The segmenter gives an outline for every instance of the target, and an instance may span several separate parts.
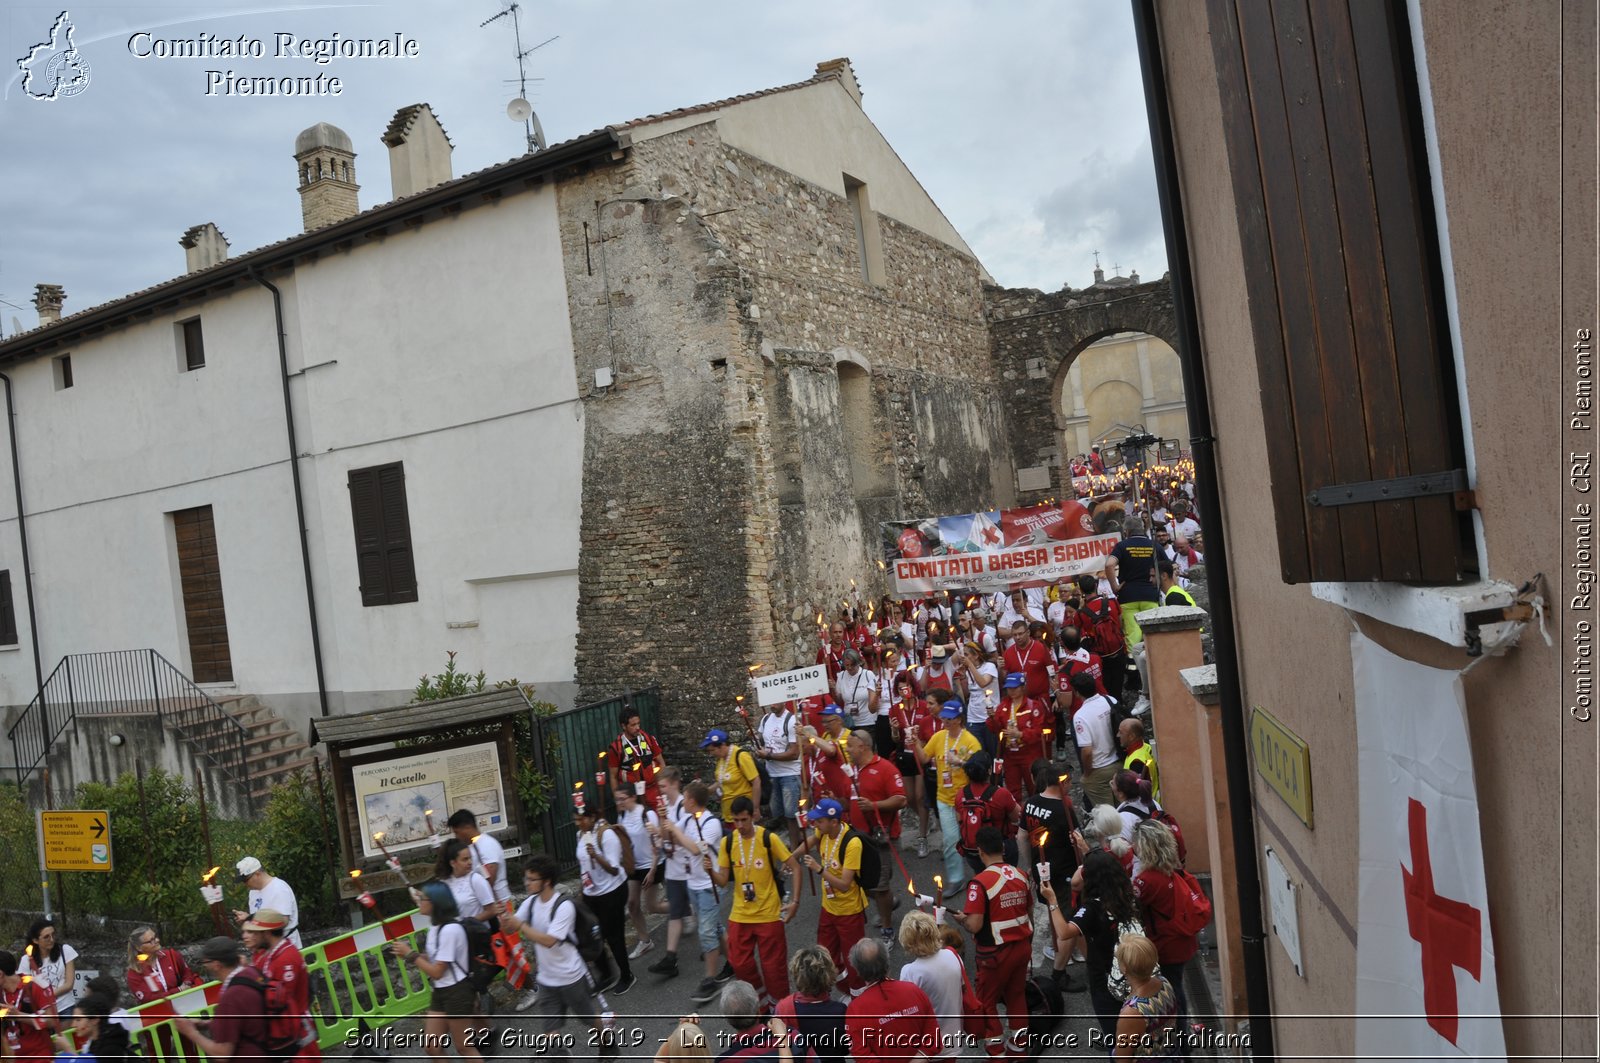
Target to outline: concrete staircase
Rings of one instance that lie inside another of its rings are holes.
[[[311,766],[315,758],[305,738],[252,694],[219,696],[215,698],[217,704],[246,729],[244,756],[250,795],[259,804],[269,796],[272,786]]]

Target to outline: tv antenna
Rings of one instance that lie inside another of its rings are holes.
[[[558,39],[557,35],[523,50],[520,33],[520,4],[513,1],[504,7],[502,11],[480,23],[480,29],[509,16],[513,24],[519,73],[517,81],[520,93],[507,104],[506,111],[508,117],[524,125],[528,154],[542,150],[546,147],[544,135],[537,115],[528,99],[526,60],[533,52]]]

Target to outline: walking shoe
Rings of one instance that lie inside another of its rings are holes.
[[[622,977],[613,985],[609,991],[613,995],[620,995],[624,994],[634,987],[637,981],[637,977],[630,972]]]
[[[717,998],[720,991],[717,980],[713,978],[704,978],[691,996],[693,1002],[701,1004],[707,1003]]]
[[[1057,951],[1054,945],[1052,944],[1046,946],[1043,951],[1043,957],[1045,961],[1053,964],[1057,957]]]
[[[639,958],[646,953],[653,950],[655,946],[652,939],[646,938],[642,938],[636,944],[632,950],[628,954],[630,960],[634,960]]]
[[[1151,709],[1151,703],[1148,697],[1141,695],[1132,708],[1133,715],[1140,716],[1145,716],[1149,714]]]
[[[714,981],[719,984],[725,983],[734,979],[736,975],[734,970],[729,962],[725,961],[724,965],[714,978]]]
[[[1087,983],[1083,980],[1074,978],[1065,970],[1053,972],[1053,979],[1058,989],[1064,993],[1082,993],[1087,991]]]
[[[664,975],[670,977],[675,977],[679,974],[676,953],[668,952],[649,966],[647,970],[652,973]]]
[[[536,988],[526,991],[514,1006],[514,1010],[518,1012],[523,1012],[534,1006],[538,999],[539,995],[539,990]]]
[[[918,839],[916,852],[919,858],[926,858],[928,854],[927,840],[925,836]]]

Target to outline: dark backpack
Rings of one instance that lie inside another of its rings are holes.
[[[1181,829],[1176,820],[1165,808],[1157,808],[1153,813],[1147,813],[1129,801],[1118,808],[1119,812],[1125,810],[1135,815],[1141,820],[1152,819],[1165,825],[1172,831],[1178,852],[1180,864],[1186,864],[1187,858],[1186,847]]]
[[[477,993],[483,993],[502,969],[495,955],[492,940],[498,928],[485,921],[472,917],[462,916],[454,920],[465,932],[468,946],[468,965],[462,972]]]
[[[786,898],[786,882],[781,872],[773,850],[772,832],[765,827],[757,826],[756,829],[763,841],[767,852],[768,862],[779,900],[783,902]],[[722,867],[730,868],[731,876],[731,834],[724,834],[721,844],[720,858]]]
[[[1103,658],[1121,654],[1126,651],[1126,640],[1120,617],[1112,606],[1112,601],[1098,595],[1091,603],[1086,603],[1083,612],[1091,618],[1092,627],[1084,636],[1091,644],[1091,649]]]
[[[875,888],[881,880],[882,870],[881,858],[876,848],[868,842],[867,838],[848,826],[841,830],[840,853],[841,864],[847,846],[851,838],[860,839],[860,868],[857,875],[857,883],[864,890]]]
[[[262,1001],[260,1013],[266,1020],[266,1036],[259,1046],[265,1054],[275,1059],[288,1059],[294,1057],[309,1041],[305,1038],[306,1024],[301,1016],[292,1014],[287,1010],[286,991],[253,966],[256,977],[236,977],[233,983],[247,986],[260,993]]]
[[[598,919],[587,903],[579,896],[561,894],[551,912],[552,919],[563,901],[574,905],[575,911],[572,933],[568,941],[575,945],[586,964],[599,965],[606,955],[606,946],[603,933]]]
[[[1002,826],[992,822],[990,802],[999,787],[998,782],[991,782],[981,796],[974,795],[970,782],[966,785],[958,796],[956,807],[960,835],[957,848],[963,855],[972,855],[978,852],[976,840],[977,833],[986,825]]]

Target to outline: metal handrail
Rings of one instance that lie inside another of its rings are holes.
[[[249,782],[245,756],[249,730],[156,650],[144,649],[75,654],[63,657],[42,688],[7,733],[13,747],[19,786],[44,762],[56,740],[78,716],[120,714],[153,715],[168,726],[193,749],[242,785]]]

